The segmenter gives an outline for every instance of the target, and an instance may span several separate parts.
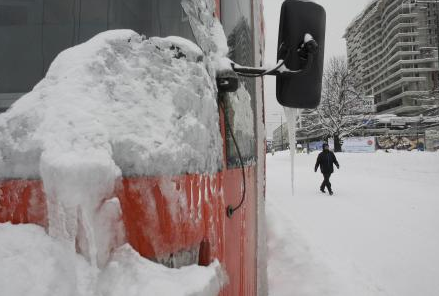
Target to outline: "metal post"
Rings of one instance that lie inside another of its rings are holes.
[[[416,150],[418,150],[419,146],[419,126],[421,122],[421,118],[420,117],[416,126]]]
[[[283,125],[282,114],[281,117],[281,151],[285,150],[284,149],[283,140]]]

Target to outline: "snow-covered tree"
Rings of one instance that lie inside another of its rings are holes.
[[[318,122],[314,124],[314,127],[319,127],[324,130],[327,136],[334,138],[334,150],[339,153],[341,150],[342,139],[346,136],[350,135],[365,125],[370,118],[370,113],[364,111],[364,106],[363,101],[364,97],[362,92],[355,88],[356,84],[354,77],[349,70],[345,57],[332,57],[324,71],[321,104],[316,110]]]

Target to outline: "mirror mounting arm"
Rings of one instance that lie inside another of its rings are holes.
[[[296,70],[288,69],[285,64],[290,58],[294,51],[294,47],[287,47],[282,43],[279,50],[282,54],[277,64],[273,69],[268,69],[257,67],[252,67],[242,66],[233,62],[231,63],[232,71],[224,71],[218,74],[216,79],[219,92],[234,92],[238,89],[239,83],[238,76],[254,78],[270,75],[279,77],[290,77],[301,74],[304,74],[311,69],[314,62],[314,56],[318,54],[318,44],[310,34],[306,34],[303,41],[297,49],[296,53],[301,61],[306,61],[303,68]]]
[[[275,68],[266,70],[268,69],[263,68],[242,66],[234,63],[231,64],[233,71],[224,73],[218,75],[216,80],[218,88],[220,92],[236,92],[239,86],[239,81],[238,76],[254,78],[262,77],[267,75],[276,76],[292,77],[293,76],[306,73],[311,67],[313,63],[314,59],[314,54],[308,54],[305,67],[303,69],[295,70],[291,70],[285,67],[285,60],[279,60],[278,64]]]
[[[318,53],[318,45],[311,34],[305,34],[304,40],[300,45],[297,50],[297,54],[301,59],[306,61],[304,68],[296,70],[291,70],[285,67],[285,62],[288,61],[291,55],[294,51],[292,47],[287,47],[282,43],[279,50],[282,53],[277,65],[273,68],[268,70],[267,69],[250,67],[245,67],[232,63],[232,68],[239,76],[250,77],[261,77],[266,75],[281,76],[291,76],[295,75],[300,74],[310,69],[314,61],[314,55]]]
[[[309,54],[306,60],[306,64],[303,69],[293,70],[288,69],[285,65],[285,61],[280,59],[278,64],[275,68],[266,70],[268,69],[253,67],[249,67],[232,64],[232,68],[239,76],[248,77],[262,77],[267,75],[276,76],[292,76],[303,73],[310,69],[313,63],[314,59],[313,54]]]

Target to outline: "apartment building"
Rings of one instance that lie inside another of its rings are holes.
[[[347,44],[348,65],[356,79],[357,86],[363,90],[366,96],[373,96],[376,107],[376,112],[380,114],[391,113],[399,115],[418,115],[437,103],[437,94],[439,90],[439,77],[438,50],[439,1],[431,0],[375,0],[370,3],[359,16],[354,19],[348,27],[344,36]]]

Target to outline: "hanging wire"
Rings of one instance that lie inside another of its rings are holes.
[[[246,182],[244,164],[240,149],[239,148],[238,144],[231,128],[231,127],[230,123],[226,114],[225,104],[226,103],[222,100],[221,99],[219,105],[222,110],[224,114],[226,130],[230,132],[231,137],[237,152],[240,163],[241,172],[242,174],[243,184],[243,188],[241,200],[239,204],[235,207],[234,208],[231,204],[226,208],[226,212],[228,217],[231,218],[235,212],[241,208],[245,200],[246,192]]]

